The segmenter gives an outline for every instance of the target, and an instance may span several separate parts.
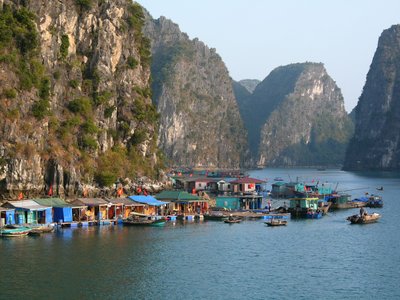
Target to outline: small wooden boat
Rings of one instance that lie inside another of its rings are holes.
[[[287,220],[277,219],[270,219],[272,220],[268,222],[264,222],[266,225],[271,226],[286,226],[287,224]]]
[[[4,228],[0,228],[0,236],[3,237],[17,237],[24,236],[28,235],[31,230],[31,228],[27,227],[18,227],[12,228],[2,227]]]
[[[229,217],[221,213],[217,214],[219,213],[211,213],[209,214],[204,214],[204,220],[207,220],[220,221],[224,220],[228,218]]]
[[[49,225],[45,225],[35,226],[31,227],[31,233],[33,236],[33,233],[40,233],[38,234],[45,233],[50,233],[54,231],[55,230],[55,226],[51,224],[47,224]]]
[[[371,213],[373,214],[368,214],[361,216],[357,214],[348,217],[347,220],[351,222],[351,224],[365,224],[377,222],[381,216],[380,214],[376,213]]]
[[[166,219],[156,219],[158,220],[152,219],[126,219],[122,221],[123,226],[124,225],[131,226],[164,226],[166,222]]]
[[[226,223],[232,224],[235,223],[240,223],[241,221],[241,219],[239,218],[228,219],[230,218],[226,219],[223,221]]]

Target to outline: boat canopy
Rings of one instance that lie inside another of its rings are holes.
[[[151,196],[137,195],[132,195],[134,196],[129,196],[128,198],[136,202],[137,202],[153,206],[160,206],[166,204],[168,204],[168,202],[163,202],[158,200]]]

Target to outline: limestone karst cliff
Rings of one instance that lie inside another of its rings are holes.
[[[352,133],[352,123],[344,108],[343,98],[340,90],[326,72],[323,64],[315,63],[299,63],[276,68],[255,88],[254,92],[243,101],[239,99],[241,111],[249,136],[249,142],[252,155],[258,166],[294,166],[339,165],[343,162],[345,149],[349,138]]]
[[[362,94],[355,109],[355,131],[354,136],[351,140],[346,154],[346,158],[344,168],[348,170],[400,170],[400,25],[395,25],[381,33],[379,40],[378,45],[370,67]]]
[[[50,190],[59,195],[72,195],[81,191],[83,183],[105,185],[113,183],[117,178],[142,174],[155,175],[157,161],[157,112],[151,102],[150,80],[150,42],[142,34],[144,19],[142,8],[138,4],[128,0],[80,1],[69,0],[59,1],[19,1],[1,0],[0,21],[0,185],[2,198],[14,197],[22,191],[25,197],[46,193]]]
[[[163,17],[155,20],[148,16],[144,32],[151,41],[152,47],[152,58],[153,100],[160,114],[159,145],[172,165],[202,167],[237,168],[245,166],[248,151],[246,135],[235,98],[232,90],[231,81],[226,67],[215,49],[211,49],[197,39],[192,40],[184,33],[180,31],[178,25]]]

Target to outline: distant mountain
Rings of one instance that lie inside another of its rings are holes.
[[[245,80],[240,80],[238,83],[244,87],[245,87],[248,92],[253,93],[255,89],[257,86],[261,81],[257,79],[243,79]]]
[[[253,158],[259,166],[299,166],[322,165],[338,165],[343,162],[346,145],[353,131],[352,123],[344,108],[343,98],[340,90],[329,76],[322,64],[312,63],[299,63],[276,68],[257,86],[252,95],[241,100],[241,94],[236,94],[243,119],[248,130],[249,144]]]
[[[233,91],[228,71],[222,60],[215,50],[209,48],[202,42],[197,39],[190,40],[186,34],[181,32],[178,26],[171,21],[163,17],[155,20],[148,15],[144,32],[151,41],[152,48],[152,78],[153,102],[157,105],[157,109],[160,114],[159,146],[165,154],[171,165],[194,167],[202,167],[235,168],[244,167],[248,161],[248,151],[246,134]]]
[[[400,25],[394,25],[382,33],[379,39],[378,46],[373,59],[362,94],[355,109],[356,114],[355,133],[348,147],[344,168],[348,170],[400,170]]]

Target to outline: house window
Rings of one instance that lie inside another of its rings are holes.
[[[202,187],[202,185],[203,184],[199,183],[199,187]]]

